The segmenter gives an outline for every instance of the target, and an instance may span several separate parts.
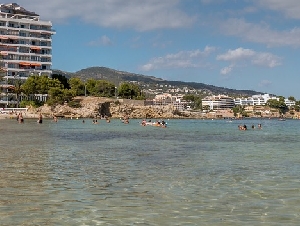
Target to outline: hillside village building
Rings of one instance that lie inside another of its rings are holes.
[[[244,98],[237,98],[234,100],[235,104],[235,105],[248,106],[261,106],[266,105],[267,101],[271,99],[278,100],[280,99],[277,97],[271,96],[268,94],[264,94],[262,95],[253,95],[252,97]],[[288,107],[295,105],[295,101],[292,101],[288,99],[283,100]]]
[[[271,99],[279,100],[278,97],[271,96],[268,94],[264,94],[262,95],[253,95],[252,97],[244,98],[237,98],[235,99],[231,97],[224,95],[216,95],[208,96],[202,99],[202,106],[204,109],[207,108],[207,110],[219,110],[231,109],[237,105],[244,106],[262,106],[266,105],[267,101]],[[183,97],[185,95],[176,95],[174,96],[168,93],[164,93],[162,94],[156,95],[151,104],[158,106],[171,105],[177,110],[181,111],[186,110],[190,110],[190,103],[184,100]],[[288,107],[295,105],[295,101],[292,101],[286,98],[284,101]]]
[[[52,64],[52,35],[56,33],[52,28],[52,23],[49,21],[44,21],[40,20],[39,15],[33,12],[28,11],[14,2],[9,4],[0,4],[0,43],[1,65],[6,74],[5,78],[15,79],[16,77],[24,79],[33,74],[50,76],[52,72],[51,68]]]
[[[158,106],[162,106],[169,105],[171,104],[174,108],[174,110],[178,110],[181,111],[185,110],[190,109],[189,103],[187,101],[183,100],[183,96],[185,95],[178,95],[172,96],[172,95],[168,93],[164,93],[162,94],[156,95],[152,102],[153,105]]]
[[[202,99],[202,107],[208,106],[209,110],[216,110],[227,109],[231,109],[235,106],[235,102],[233,98],[223,95],[218,95],[216,96],[209,96]]]

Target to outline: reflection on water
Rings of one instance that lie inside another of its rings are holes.
[[[299,121],[234,121],[230,123],[225,121],[168,120],[168,128],[144,127],[138,125],[139,120],[133,120],[127,125],[123,124],[117,119],[108,124],[101,120],[99,125],[93,125],[88,119],[84,124],[79,120],[61,120],[56,123],[47,120],[40,125],[33,120],[26,120],[23,125],[11,120],[1,120],[0,153],[0,215],[1,225],[260,225],[297,225],[300,217],[299,173],[300,169],[299,138]],[[237,126],[241,123],[253,124],[263,123],[263,130],[238,131]]]

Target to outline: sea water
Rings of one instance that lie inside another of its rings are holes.
[[[124,124],[119,120],[112,120],[110,124],[103,120],[98,120],[99,124],[93,124],[91,119],[86,119],[84,124],[81,119],[66,120],[61,118],[57,123],[45,119],[42,124],[37,124],[35,120],[25,119],[25,124],[19,124],[14,120],[0,120],[0,225],[232,225],[300,225],[300,120],[280,121],[273,119],[232,120],[166,120],[169,127],[163,128],[140,125],[141,120],[130,120],[130,124]],[[247,124],[248,131],[239,131],[237,126]],[[258,123],[262,123],[262,129],[257,128]],[[250,129],[253,124],[256,129]]]

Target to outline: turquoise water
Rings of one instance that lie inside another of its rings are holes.
[[[131,120],[129,124],[124,124],[117,120],[107,123],[101,119],[99,124],[92,124],[92,119],[86,119],[84,124],[81,120],[59,120],[57,124],[47,119],[41,124],[37,124],[35,120],[26,119],[24,124],[19,124],[14,120],[1,120],[0,153],[0,225],[299,225],[300,219],[300,139],[300,120],[279,121],[275,120],[238,120],[230,122],[223,120],[168,120],[168,128],[144,127],[139,125],[140,120]],[[238,130],[238,124],[245,124],[249,127],[247,131]],[[262,124],[262,129],[251,129],[252,123],[257,127],[258,122]]]

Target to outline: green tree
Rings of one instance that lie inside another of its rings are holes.
[[[86,83],[87,91],[90,95],[102,97],[111,97],[115,95],[115,86],[114,84],[110,82],[105,80],[101,80],[89,79]]]
[[[196,98],[195,95],[191,94],[188,94],[183,96],[183,100],[187,101],[187,102],[191,101],[189,102],[194,102]]]
[[[48,92],[51,86],[50,83],[50,78],[47,76],[38,76],[36,77],[37,83],[37,93],[42,94],[48,94]]]
[[[36,76],[32,76],[28,77],[24,84],[22,84],[22,89],[25,95],[26,94],[28,97],[30,94],[34,94],[38,93],[37,87],[38,81],[38,76],[34,75]]]
[[[115,85],[113,83],[103,80],[98,80],[96,83],[96,88],[98,96],[106,97],[110,97],[114,96],[115,92]]]
[[[300,111],[300,101],[295,101],[294,109],[297,113],[298,112]]]
[[[3,79],[7,74],[7,69],[6,69],[3,61],[3,57],[4,56],[0,55],[0,82],[4,80]]]
[[[232,111],[233,111],[235,117],[239,116],[237,115],[239,114],[243,116],[244,117],[248,117],[248,115],[246,111],[245,112],[245,107],[240,105],[236,105],[238,106],[233,107]]]
[[[43,76],[33,75],[35,76],[30,76],[21,87],[22,90],[25,95],[29,96],[33,94],[48,94],[48,99],[47,101],[50,105],[56,103],[62,103],[62,102],[64,98],[64,93],[63,84],[57,79],[52,79],[47,76]]]
[[[295,97],[291,96],[287,98],[289,99],[288,100],[292,101],[296,101]]]
[[[51,87],[48,92],[49,96],[49,99],[47,100],[47,104],[52,105],[59,104],[63,104],[63,103],[72,101],[73,98],[72,91],[68,89],[62,89],[58,87]]]
[[[97,80],[93,79],[88,79],[85,85],[86,85],[86,88],[87,94],[94,95],[98,94],[97,93],[97,87],[96,89]]]
[[[284,114],[288,109],[288,108],[284,101],[284,97],[279,97],[279,100],[275,99],[269,99],[266,104],[268,106],[272,108],[274,108],[278,110],[280,114]]]
[[[69,79],[69,82],[70,86],[73,96],[83,96],[85,93],[85,86],[84,82],[79,78],[76,77]]]
[[[191,103],[191,107],[194,109],[201,109],[202,107],[202,100],[200,96],[192,94],[188,94],[183,96],[183,100],[184,100]]]
[[[17,105],[17,109],[19,106],[20,96],[22,93],[23,92],[22,85],[25,82],[20,79],[15,79],[14,81],[14,85],[13,92],[16,96]]]
[[[144,99],[144,95],[143,95],[139,86],[138,85],[127,82],[123,82],[118,89],[118,96],[123,97],[121,98],[134,99]]]
[[[26,95],[35,94],[48,94],[49,89],[55,87],[62,89],[63,87],[59,80],[55,79],[52,79],[47,76],[41,76],[35,75],[29,77],[21,87],[24,92]]]
[[[197,97],[194,102],[194,109],[202,109],[202,99],[199,97]]]
[[[63,103],[64,94],[64,90],[58,87],[51,87],[48,92],[48,93],[50,97],[47,101],[48,104],[51,105],[58,103],[61,104]]]
[[[64,89],[70,89],[70,85],[68,80],[69,79],[64,76],[60,74],[52,74],[52,79],[58,79],[64,87]]]

